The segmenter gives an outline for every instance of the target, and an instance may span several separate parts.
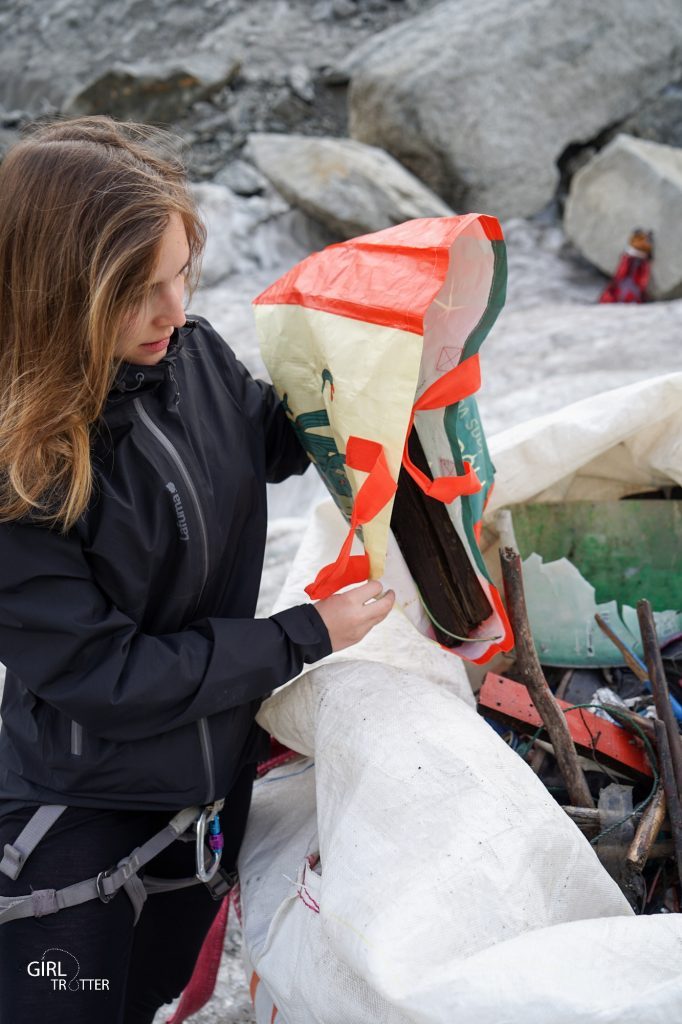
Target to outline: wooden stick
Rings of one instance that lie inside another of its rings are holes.
[[[599,809],[593,809],[565,805],[561,807],[570,818],[585,835],[597,835],[602,829],[601,815]],[[641,813],[638,812],[633,815],[632,819],[635,823],[639,823],[642,817]]]
[[[665,725],[674,775],[678,796],[682,796],[682,743],[677,723],[671,706],[668,685],[663,666],[654,620],[650,603],[644,599],[637,602],[637,613],[649,678],[658,717]]]
[[[571,802],[575,805],[594,808],[594,803],[583,772],[579,765],[576,751],[563,713],[546,681],[537,656],[528,620],[522,577],[521,560],[519,554],[511,548],[507,547],[500,552],[500,556],[506,601],[515,641],[517,662],[522,681],[526,686],[548,732],[559,768],[566,784]]]
[[[640,811],[632,815],[632,820],[637,826],[637,832],[628,852],[626,862],[633,872],[640,872],[647,861],[658,859],[667,859],[675,854],[675,844],[670,840],[653,841],[647,849],[645,861],[640,864],[630,858],[638,836],[644,825],[644,816]],[[599,834],[602,830],[601,820],[599,811],[590,809],[573,807],[565,805],[561,808],[571,819],[586,837],[591,838]],[[658,790],[655,797],[648,806],[647,811],[658,798]],[[666,817],[664,812],[661,822]],[[665,800],[664,796],[660,799]]]
[[[654,722],[658,751],[660,775],[665,793],[675,848],[677,868],[680,881],[682,881],[682,810],[674,776],[668,741],[668,736],[664,723],[657,718]]]
[[[528,762],[534,772],[538,775],[542,770],[548,756],[548,752],[540,747],[536,746]],[[555,692],[556,699],[563,699],[573,675],[574,669],[569,669],[563,674]]]
[[[665,793],[663,786],[659,785],[654,796],[644,811],[626,857],[626,864],[634,871],[641,872],[647,862],[664,820],[667,807]]]
[[[626,644],[615,633],[598,612],[595,616],[595,620],[602,631],[614,644],[621,653],[626,664],[640,682],[648,683],[649,679],[647,672],[643,669],[638,659]]]

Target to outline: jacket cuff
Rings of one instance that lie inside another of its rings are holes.
[[[329,655],[333,651],[330,636],[322,618],[313,604],[305,603],[285,610],[272,615],[271,619],[276,622],[284,631],[291,642],[298,647],[305,663],[315,662]]]

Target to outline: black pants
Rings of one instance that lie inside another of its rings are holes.
[[[158,1008],[178,996],[190,978],[199,950],[220,906],[202,883],[185,889],[149,895],[134,928],[132,903],[122,889],[108,905],[96,899],[42,918],[25,918],[0,925],[0,1024],[94,1024],[150,1024]],[[59,888],[91,877],[127,855],[167,824],[173,813],[67,808],[35,849],[15,882],[0,872],[0,896],[23,895],[34,889]],[[254,766],[247,766],[229,796],[220,817],[225,839],[222,864],[229,869],[234,866],[249,810]],[[172,878],[191,876],[195,870],[195,844],[175,841],[145,868],[150,875]],[[24,809],[0,817],[0,849],[15,840],[34,810]]]

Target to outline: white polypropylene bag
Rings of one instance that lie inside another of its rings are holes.
[[[585,500],[592,501],[617,500],[626,495],[675,483],[682,484],[682,373],[674,373],[641,381],[579,401],[555,412],[527,421],[495,435],[489,442],[490,453],[496,468],[496,485],[487,508],[488,517],[495,509],[518,503]]]
[[[293,748],[315,757],[271,772],[256,785],[252,814],[240,858],[245,942],[250,970],[260,979],[255,992],[259,1023],[272,1020],[273,1006],[287,1024],[353,1024],[357,1022],[491,1022],[508,1024],[670,1022],[682,1005],[682,977],[676,960],[682,951],[682,921],[679,917],[633,918],[628,904],[586,841],[530,769],[465,702],[443,685],[377,662],[345,661],[318,667],[268,701],[262,723]]]
[[[530,769],[477,714],[462,663],[415,629],[419,608],[404,602],[360,644],[330,657],[265,702],[258,718],[266,729],[304,756],[259,780],[240,858],[245,952],[259,1024],[584,1024],[669,1024],[682,1018],[682,916],[636,917],[585,839]],[[532,498],[615,498],[643,486],[681,481],[682,373],[605,394],[491,439],[497,470],[496,507]],[[312,567],[334,550],[346,526],[330,502],[316,509],[279,601],[281,607],[300,602]],[[388,559],[384,583],[401,589],[403,571],[398,557]]]

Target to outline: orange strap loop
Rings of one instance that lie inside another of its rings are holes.
[[[312,600],[325,599],[345,586],[366,581],[369,575],[369,559],[366,553],[362,555],[350,555],[355,529],[374,518],[395,494],[397,484],[390,475],[383,447],[377,442],[353,436],[348,439],[346,451],[346,466],[369,474],[361,486],[354,501],[349,532],[335,562],[322,568],[313,582],[304,589]]]
[[[407,432],[402,460],[402,465],[425,494],[444,503],[449,503],[459,496],[471,495],[480,491],[482,486],[472,465],[465,461],[463,475],[445,476],[431,480],[413,464],[408,451],[408,441],[414,422],[415,413],[422,410],[438,409],[455,403],[473,394],[480,388],[481,380],[479,356],[475,354],[441,377],[430,386],[414,404]]]

